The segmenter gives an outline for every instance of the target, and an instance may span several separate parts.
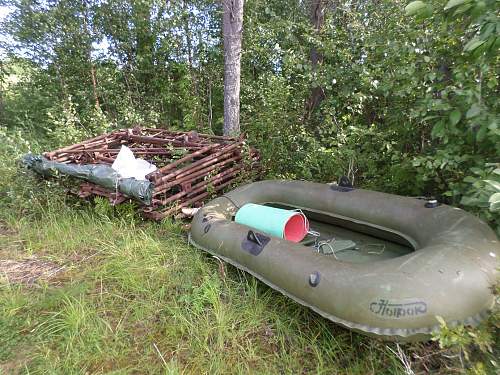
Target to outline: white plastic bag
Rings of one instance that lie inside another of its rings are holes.
[[[133,153],[126,145],[122,145],[117,157],[111,167],[123,178],[134,178],[138,180],[146,180],[145,176],[148,174],[157,170],[156,166],[150,163],[145,160],[139,158],[135,158]]]

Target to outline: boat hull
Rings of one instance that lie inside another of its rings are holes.
[[[244,186],[211,201],[198,211],[193,220],[190,241],[196,246],[251,274],[268,285],[331,320],[352,330],[389,340],[400,341],[425,340],[440,327],[436,316],[440,316],[451,325],[459,324],[476,325],[486,316],[494,301],[491,287],[498,279],[499,244],[495,233],[484,223],[463,210],[444,205],[429,209],[423,200],[358,189],[341,189],[330,185],[298,181],[263,181]],[[347,262],[315,252],[310,248],[258,232],[231,220],[238,208],[247,203],[276,204],[295,207],[330,218],[338,224],[359,231],[411,246],[414,250],[403,256],[366,263]]]

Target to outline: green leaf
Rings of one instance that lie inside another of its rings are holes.
[[[431,138],[434,139],[439,138],[443,136],[445,132],[445,122],[443,121],[438,121],[434,126],[432,129],[431,134]]]
[[[491,212],[495,212],[500,211],[500,193],[496,193],[489,197],[490,206],[489,209]]]
[[[493,23],[487,23],[482,27],[480,32],[480,36],[482,40],[486,40],[491,35],[495,32],[496,28],[496,25]]]
[[[493,173],[499,175],[500,175],[500,168],[495,168],[497,169],[493,170]]]
[[[440,316],[436,315],[435,317],[439,323],[442,329],[443,328],[447,327],[445,320]]]
[[[461,112],[458,110],[456,109],[452,111],[449,116],[449,120],[451,125],[454,126],[460,121],[461,117]]]
[[[472,172],[477,175],[481,175],[483,171],[483,169],[475,167],[471,167],[470,170]]]
[[[427,18],[432,16],[433,10],[432,6],[428,4],[426,4],[426,6],[423,10],[419,12],[418,16],[421,18]]]
[[[476,17],[480,16],[485,10],[486,6],[486,3],[483,1],[477,1],[474,8],[472,12],[472,15]]]
[[[427,4],[422,1],[414,1],[410,3],[405,7],[405,9],[406,15],[411,16],[416,15],[423,11],[424,11],[427,6]]]
[[[469,2],[471,0],[449,0],[445,7],[444,6],[444,10],[447,10],[465,3]]]
[[[485,139],[487,135],[487,127],[485,126],[479,126],[479,129],[476,134],[477,141],[481,141]]]
[[[496,201],[498,202],[491,203],[490,207],[489,208],[490,211],[492,212],[496,212],[500,211],[500,201]]]
[[[453,13],[454,18],[455,17],[461,14],[468,12],[473,6],[473,4],[467,3],[457,7]]]
[[[476,38],[472,38],[464,47],[464,51],[467,52],[472,52],[486,42],[484,41],[486,40],[480,40]]]
[[[466,206],[485,207],[485,208],[490,206],[490,204],[487,200],[487,199],[479,197],[471,197],[465,196],[461,198],[460,204]]]
[[[499,182],[492,180],[484,180],[485,182],[491,186],[496,190],[499,192],[500,192],[500,182]]]
[[[495,203],[500,202],[500,192],[496,193],[494,193],[494,194],[490,196],[489,201],[491,203]]]
[[[468,111],[467,110],[466,117],[468,119],[477,116],[480,112],[480,108],[478,104],[473,104]]]

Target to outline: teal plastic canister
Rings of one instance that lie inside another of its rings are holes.
[[[294,242],[299,242],[305,237],[309,230],[309,224],[307,219],[303,213],[299,211],[281,209],[252,203],[248,203],[241,207],[237,212],[235,218],[236,222],[250,227],[267,234]]]

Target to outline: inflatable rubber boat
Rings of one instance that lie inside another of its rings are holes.
[[[389,340],[402,341],[426,340],[440,327],[436,316],[440,316],[449,324],[477,325],[488,313],[494,302],[492,287],[498,280],[499,241],[488,225],[463,210],[431,201],[333,185],[296,181],[263,181],[246,185],[213,200],[198,211],[193,219],[190,240],[192,244],[251,274],[271,287],[310,308],[324,317],[352,330]],[[299,243],[268,235],[233,220],[240,207],[248,203],[302,210],[308,219],[312,230],[320,234],[320,238],[308,236]],[[335,240],[355,244],[338,248],[328,246],[332,251],[321,251],[321,244],[335,244]]]

